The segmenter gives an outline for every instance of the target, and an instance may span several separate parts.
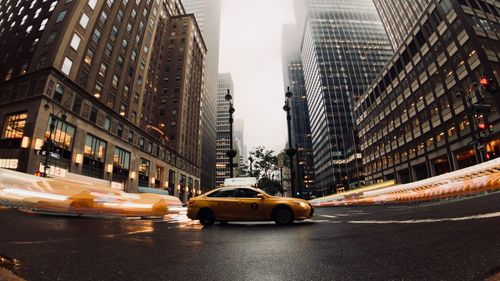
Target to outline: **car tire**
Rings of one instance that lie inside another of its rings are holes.
[[[198,215],[199,222],[204,226],[210,226],[214,224],[215,222],[215,217],[212,211],[208,209],[202,209]]]
[[[272,218],[276,224],[281,225],[286,225],[291,224],[294,220],[294,216],[292,212],[289,208],[282,206],[274,209],[272,214]]]

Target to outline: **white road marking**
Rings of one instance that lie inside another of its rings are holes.
[[[337,218],[337,216],[329,215],[321,215],[322,217],[333,218]]]
[[[475,215],[462,217],[452,218],[430,219],[407,220],[403,220],[399,221],[393,220],[384,221],[378,220],[356,221],[347,221],[347,223],[360,224],[408,224],[425,223],[429,223],[449,221],[458,221],[473,220],[489,218],[500,217],[500,212],[496,212],[492,213],[478,215]]]

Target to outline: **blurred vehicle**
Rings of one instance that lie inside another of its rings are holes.
[[[238,186],[230,186],[216,189],[212,191],[190,199],[187,206],[187,215],[190,219],[199,220],[202,225],[207,226],[211,225],[215,222],[244,221],[273,221],[279,225],[284,225],[289,224],[296,220],[304,220],[312,217],[314,212],[313,207],[306,201],[302,199],[272,196],[257,188]]]

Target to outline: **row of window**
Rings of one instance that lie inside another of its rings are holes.
[[[51,155],[58,154],[58,157],[64,158],[71,162],[74,139],[76,131],[76,127],[66,122],[61,119],[51,115],[48,122],[45,134],[45,141],[51,140]],[[96,168],[98,173],[88,175],[102,178],[104,170],[104,164],[106,160],[106,155],[108,146],[107,142],[87,132],[83,152],[84,159],[83,166],[92,166]],[[20,112],[7,115],[3,124],[2,135],[2,139],[18,139],[23,137],[25,127],[28,116],[27,112]],[[130,168],[131,156],[130,152],[115,145],[113,156],[113,166],[127,172]],[[150,161],[142,158],[138,169],[140,175],[149,175]],[[51,124],[54,124],[53,128],[51,130]]]

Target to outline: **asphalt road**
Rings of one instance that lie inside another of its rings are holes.
[[[199,224],[189,221],[114,220],[56,217],[21,213],[14,210],[0,209],[0,272],[8,270],[27,280],[485,280],[500,272],[500,192],[475,198],[407,206],[394,206],[317,209],[315,219],[283,227],[270,223],[234,223],[203,228]]]

